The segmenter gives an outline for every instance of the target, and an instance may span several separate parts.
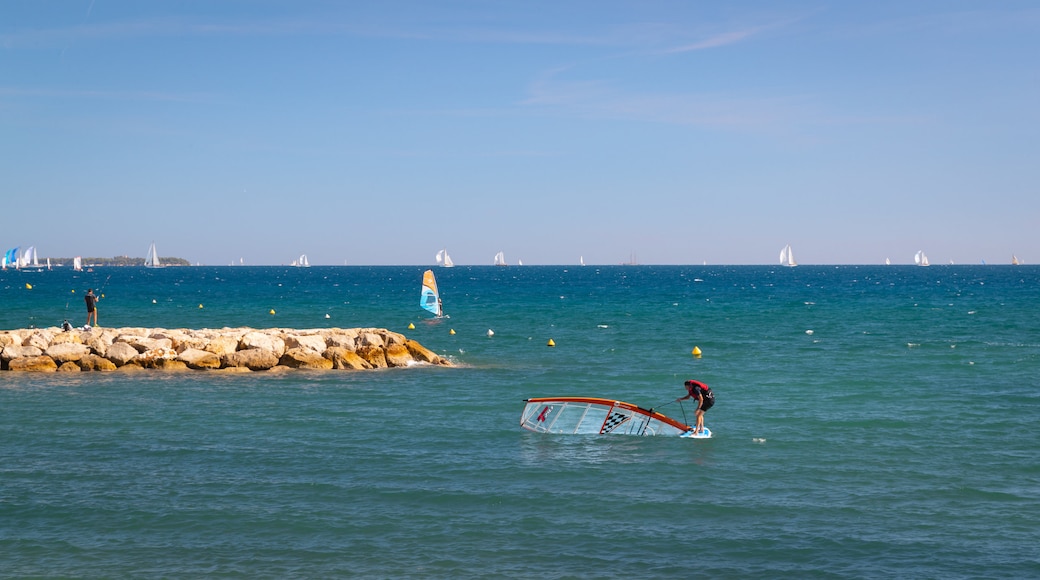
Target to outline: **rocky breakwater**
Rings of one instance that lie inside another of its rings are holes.
[[[0,368],[9,371],[53,372],[166,370],[273,371],[284,369],[328,369],[361,370],[426,364],[452,366],[449,361],[401,334],[378,328],[334,329],[313,329],[309,330],[233,328],[213,329],[103,328],[63,330],[58,328],[0,331]]]

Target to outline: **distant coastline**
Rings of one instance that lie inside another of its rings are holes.
[[[112,258],[94,257],[81,258],[83,267],[130,266],[145,266],[146,262],[145,258],[139,258],[124,256],[117,256]],[[40,260],[44,262],[49,261],[52,267],[72,267],[74,263],[75,258],[56,257],[50,257]],[[159,259],[163,266],[189,266],[192,264],[188,260],[176,257],[160,257]]]

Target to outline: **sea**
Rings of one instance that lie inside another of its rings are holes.
[[[1040,266],[589,266],[435,267],[446,318],[433,318],[418,306],[423,266],[95,268],[91,271],[0,272],[0,329],[85,324],[84,292],[100,293],[99,326],[162,328],[387,328],[412,338],[455,363],[368,371],[0,373],[0,578],[1039,578],[1040,562]],[[520,414],[528,397],[582,396],[620,399],[689,423],[695,419],[682,383],[691,377],[712,386],[717,402],[704,418],[713,439],[535,434],[519,428]]]

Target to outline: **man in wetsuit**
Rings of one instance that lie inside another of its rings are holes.
[[[676,400],[677,402],[687,399],[693,399],[697,401],[696,416],[696,422],[694,430],[694,434],[699,434],[703,429],[704,418],[704,413],[714,405],[715,400],[714,395],[710,388],[705,384],[699,381],[693,380],[687,380],[684,384],[689,394]]]

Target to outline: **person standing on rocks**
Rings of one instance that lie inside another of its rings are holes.
[[[91,321],[93,318],[93,326],[97,326],[97,307],[98,297],[93,293],[93,289],[88,289],[88,290],[85,296],[85,300],[87,313],[87,320],[86,325],[91,327]]]

